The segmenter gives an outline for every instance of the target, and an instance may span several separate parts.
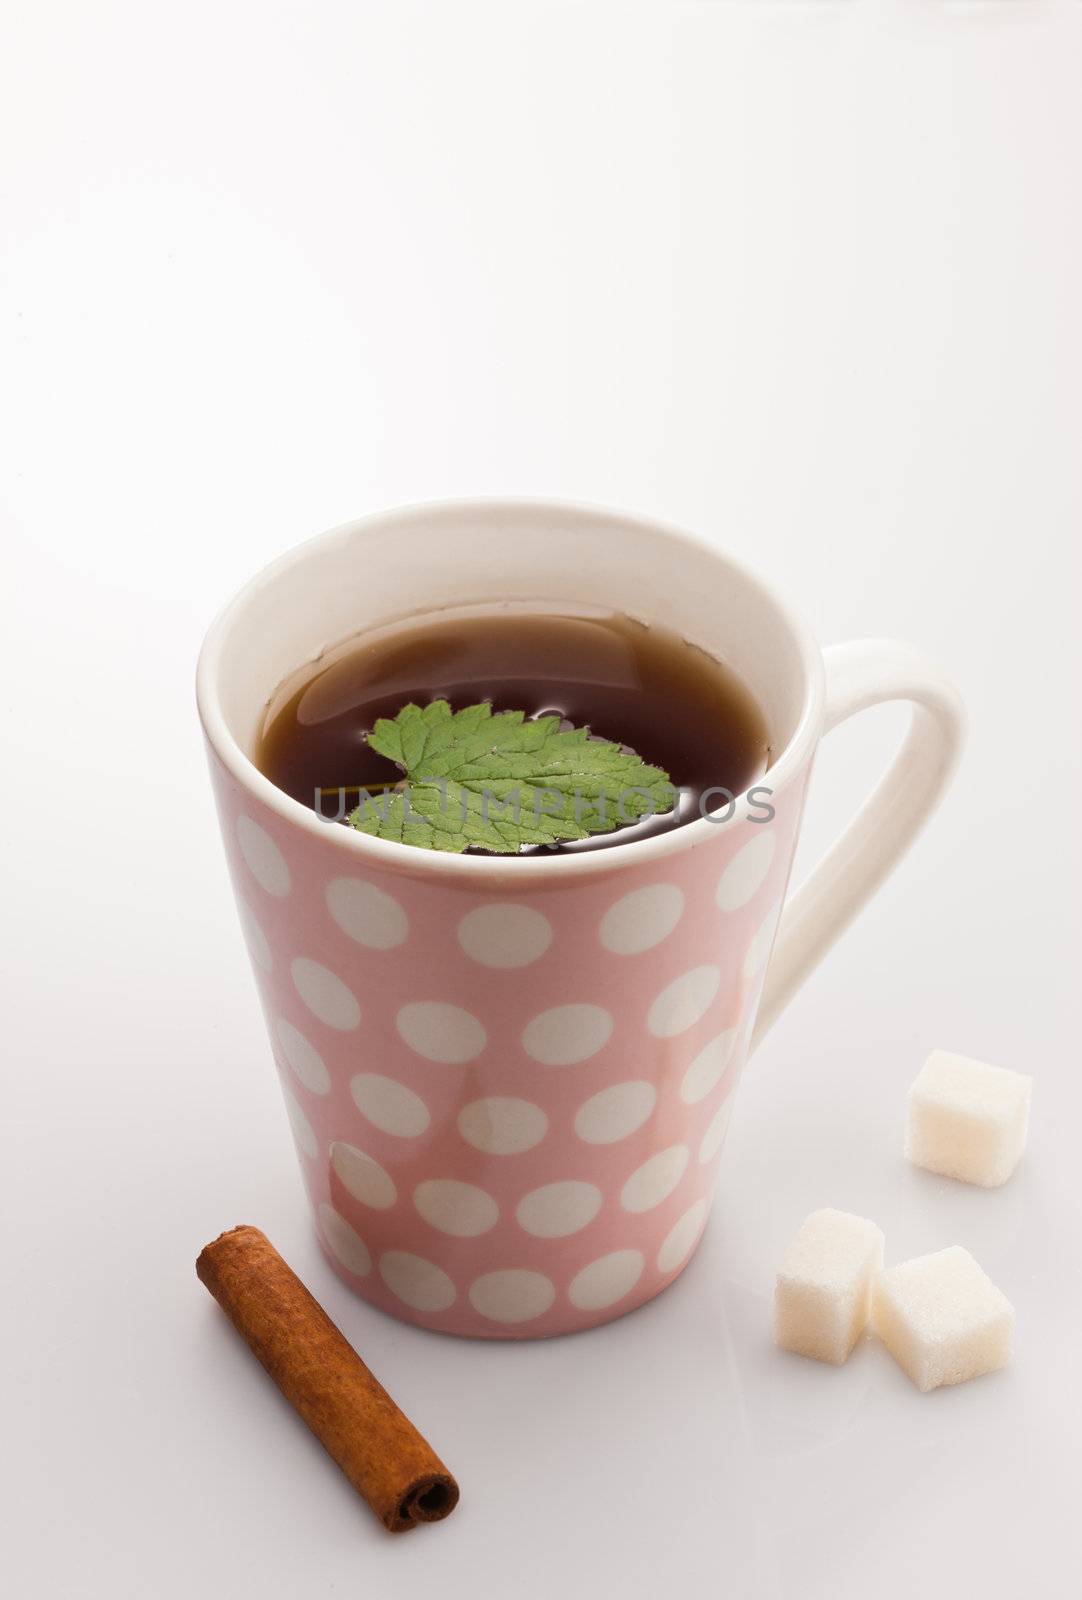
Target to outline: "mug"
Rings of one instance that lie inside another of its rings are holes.
[[[821,651],[803,624],[761,580],[707,542],[648,519],[577,505],[528,500],[433,503],[362,518],[299,546],[255,577],[213,622],[199,660],[197,690],[226,854],[316,1228],[331,1267],[366,1300],[402,1320],[458,1335],[524,1338],[583,1330],[631,1311],[670,1285],[694,1252],[705,1225],[735,1088],[745,1059],[814,965],[895,865],[944,792],[959,752],[964,722],[957,694],[937,670],[904,644],[862,640]],[[749,798],[671,830],[588,850],[517,856],[452,855],[383,840],[328,821],[272,786],[251,759],[274,691],[300,667],[350,636],[414,615],[479,604],[516,604],[554,613],[587,605],[669,628],[731,666],[751,691],[772,734],[773,761]],[[783,910],[809,774],[821,736],[863,707],[898,698],[914,703],[907,737],[877,790]]]

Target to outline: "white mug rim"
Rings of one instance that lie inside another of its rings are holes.
[[[754,785],[779,793],[804,767],[819,737],[824,703],[824,671],[820,649],[803,620],[752,569],[702,537],[666,521],[589,502],[529,496],[453,497],[392,507],[341,524],[296,545],[255,573],[220,610],[206,633],[197,663],[196,696],[200,718],[209,744],[234,780],[285,823],[336,847],[359,870],[366,866],[393,873],[488,884],[499,878],[502,887],[561,878],[598,876],[660,861],[677,852],[703,844],[715,832],[741,819],[738,804],[725,820],[702,817],[661,834],[610,845],[601,850],[527,857],[455,854],[384,840],[321,820],[314,811],[277,788],[243,752],[227,724],[218,692],[219,661],[231,627],[252,591],[297,566],[328,545],[349,539],[391,518],[465,511],[523,511],[611,518],[703,553],[761,594],[781,618],[797,646],[803,679],[800,709],[792,736]]]

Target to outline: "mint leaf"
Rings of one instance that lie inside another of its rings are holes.
[[[564,729],[555,714],[531,719],[518,710],[495,713],[487,702],[454,711],[446,700],[438,699],[423,708],[409,703],[392,719],[379,719],[366,739],[371,747],[403,768],[404,778],[398,785],[379,792],[366,791],[347,821],[370,836],[458,854],[470,847],[498,853],[515,853],[528,845],[551,845],[611,831],[673,808],[677,794],[667,774],[614,743],[591,736],[587,728]]]

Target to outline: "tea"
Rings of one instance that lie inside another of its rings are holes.
[[[345,817],[364,789],[378,790],[403,778],[399,767],[367,746],[365,735],[379,718],[393,718],[405,704],[447,699],[454,711],[487,699],[495,711],[522,710],[529,716],[552,714],[636,752],[643,760],[665,769],[682,795],[677,809],[589,839],[547,847],[562,851],[600,848],[678,827],[747,790],[770,764],[769,736],[761,713],[746,687],[731,669],[669,629],[602,612],[550,613],[508,605],[498,608],[469,608],[408,619],[349,640],[302,669],[283,685],[269,706],[255,762],[282,791],[330,819]]]

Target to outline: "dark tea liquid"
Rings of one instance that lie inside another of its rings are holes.
[[[269,706],[255,763],[284,792],[330,819],[345,814],[358,803],[360,788],[397,782],[403,776],[398,766],[368,748],[364,735],[380,717],[393,718],[403,705],[445,698],[455,710],[488,699],[495,710],[522,710],[528,715],[555,714],[604,738],[629,747],[646,762],[662,767],[685,793],[678,810],[585,841],[557,846],[560,851],[602,848],[671,829],[699,817],[703,791],[722,789],[738,797],[763,774],[770,761],[768,733],[756,703],[734,672],[672,631],[615,614],[548,614],[510,607],[417,617],[355,638],[300,671],[280,689]],[[705,810],[719,811],[727,802],[724,794],[707,797]]]

